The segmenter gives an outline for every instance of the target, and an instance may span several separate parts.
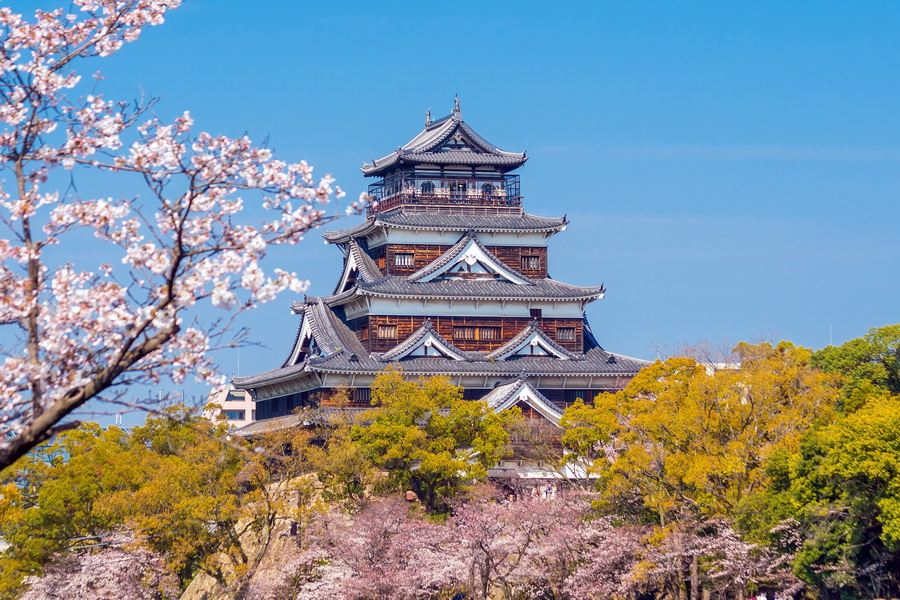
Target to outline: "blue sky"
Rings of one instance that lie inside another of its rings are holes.
[[[264,138],[287,160],[307,159],[321,173],[330,172],[353,197],[368,186],[357,167],[409,141],[421,128],[427,106],[437,118],[451,111],[453,94],[460,94],[464,119],[485,137],[508,151],[528,150],[529,162],[520,171],[527,212],[549,216],[569,215],[571,226],[551,243],[550,270],[554,278],[579,285],[607,284],[608,296],[589,307],[588,315],[603,346],[614,352],[647,358],[676,345],[705,339],[739,341],[765,336],[816,348],[865,334],[868,328],[900,321],[900,202],[900,35],[900,4],[891,2],[452,2],[328,2],[192,0],[117,55],[89,66],[104,71],[106,97],[130,99],[142,92],[163,97],[157,113],[171,117],[189,108],[199,127],[213,132]],[[242,320],[262,347],[222,355],[223,370],[246,375],[278,366],[288,353],[296,324],[286,295]],[[311,295],[329,294],[339,272],[340,254],[313,233],[302,245],[274,254],[271,265],[292,269],[312,280]]]

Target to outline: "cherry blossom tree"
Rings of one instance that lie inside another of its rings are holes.
[[[126,549],[116,546],[111,546],[96,552],[60,555],[46,567],[43,576],[34,576],[26,578],[27,591],[21,596],[22,600],[39,600],[51,598],[92,598],[103,599],[126,598],[138,600],[156,600],[179,597],[179,591],[176,578],[166,571],[163,557],[146,549],[138,548]]]
[[[74,69],[81,63],[103,60],[162,20],[181,0],[71,0],[71,10],[36,11],[31,21],[5,7],[0,8],[0,220],[6,231],[0,241],[0,325],[4,366],[0,371],[0,468],[4,468],[36,445],[77,422],[63,419],[94,397],[118,402],[129,384],[155,384],[165,377],[179,383],[191,374],[204,383],[218,381],[210,351],[224,343],[223,335],[236,312],[270,300],[281,290],[303,291],[305,283],[286,271],[265,272],[260,263],[271,244],[295,244],[305,232],[337,216],[324,205],[343,194],[328,175],[316,181],[307,163],[288,164],[244,137],[230,138],[196,131],[189,112],[169,122],[148,114],[153,101],[115,102],[102,96],[100,74],[90,86]],[[139,186],[141,192],[129,197],[82,195],[72,183],[79,177],[94,178],[100,173],[108,186]],[[348,212],[358,210],[364,197],[346,207]]]
[[[454,591],[459,589],[459,575],[464,571],[464,562],[456,550],[456,532],[453,528],[428,521],[413,507],[398,498],[388,498],[373,502],[354,516],[336,513],[328,520],[319,537],[319,544],[327,550],[331,559],[316,576],[305,585],[300,596],[306,598],[415,598],[452,597]]]

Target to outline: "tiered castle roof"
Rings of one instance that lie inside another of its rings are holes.
[[[421,164],[444,165],[491,165],[502,171],[508,171],[522,166],[527,160],[525,153],[506,152],[484,139],[463,121],[458,100],[452,114],[432,123],[429,112],[424,130],[405,145],[383,158],[363,164],[362,171],[368,177],[383,175],[399,166]]]
[[[410,376],[445,375],[476,391],[498,411],[518,403],[557,424],[562,412],[557,392],[576,388],[592,392],[621,388],[648,362],[607,352],[597,341],[583,312],[585,305],[604,296],[605,286],[576,286],[554,280],[546,274],[546,238],[566,229],[567,219],[535,216],[522,212],[517,176],[508,173],[526,162],[525,153],[506,152],[485,140],[462,120],[458,102],[451,115],[427,125],[414,139],[388,156],[363,165],[364,175],[383,178],[373,187],[386,202],[374,206],[364,223],[324,234],[325,241],[336,245],[344,252],[344,268],[331,295],[292,303],[292,309],[301,319],[289,357],[279,368],[233,381],[237,387],[253,390],[257,401],[286,399],[307,401],[313,393],[341,386],[364,388],[388,365],[399,365]]]

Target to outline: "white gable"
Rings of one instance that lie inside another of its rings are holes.
[[[566,355],[544,338],[535,327],[529,335],[516,345],[508,349],[496,358],[504,360],[514,356],[551,356],[562,359],[567,359],[571,357],[567,354]]]
[[[360,268],[358,264],[356,252],[349,251],[344,270],[344,271],[334,293],[338,294],[352,288],[356,279],[359,278],[359,272]]]
[[[301,321],[300,328],[295,345],[289,358],[284,366],[291,366],[301,362],[315,345],[315,341],[312,335],[308,317],[304,314]]]
[[[383,354],[380,359],[394,361],[409,357],[441,357],[456,360],[464,360],[465,358],[458,349],[452,346],[432,329],[428,326],[424,332],[420,329],[404,342],[398,345],[395,349]],[[411,342],[409,342],[418,336],[422,336]]]
[[[448,263],[421,277],[414,277],[416,282],[425,282],[449,279],[471,278],[480,276],[489,277],[498,277],[519,285],[530,285],[529,281],[516,273],[494,256],[488,252],[472,237],[456,255],[455,259],[451,259]]]
[[[520,403],[524,403],[558,426],[562,412],[535,389],[526,381],[520,379],[514,382],[500,386],[483,398],[495,412],[499,412],[510,408]]]

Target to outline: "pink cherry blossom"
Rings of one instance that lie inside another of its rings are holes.
[[[306,232],[341,213],[325,206],[344,195],[328,175],[315,180],[309,164],[284,162],[245,136],[234,138],[197,131],[188,111],[169,123],[146,115],[153,103],[116,102],[97,91],[82,95],[77,64],[111,54],[139,37],[144,28],[162,24],[168,11],[180,5],[180,0],[74,0],[72,15],[63,10],[36,11],[30,21],[7,7],[0,8],[0,171],[0,221],[6,230],[0,242],[0,324],[5,340],[0,386],[0,469],[63,427],[61,419],[92,398],[116,399],[129,384],[196,378],[209,384],[220,380],[210,355],[236,312],[273,299],[281,290],[303,291],[307,284],[294,273],[266,270],[261,262],[272,245],[297,243]],[[77,177],[88,169],[108,175],[111,186],[139,186],[144,190],[128,199],[84,196],[55,188],[59,181]],[[90,248],[97,261],[75,260],[72,248]],[[350,212],[362,211],[366,199],[350,204]]]

